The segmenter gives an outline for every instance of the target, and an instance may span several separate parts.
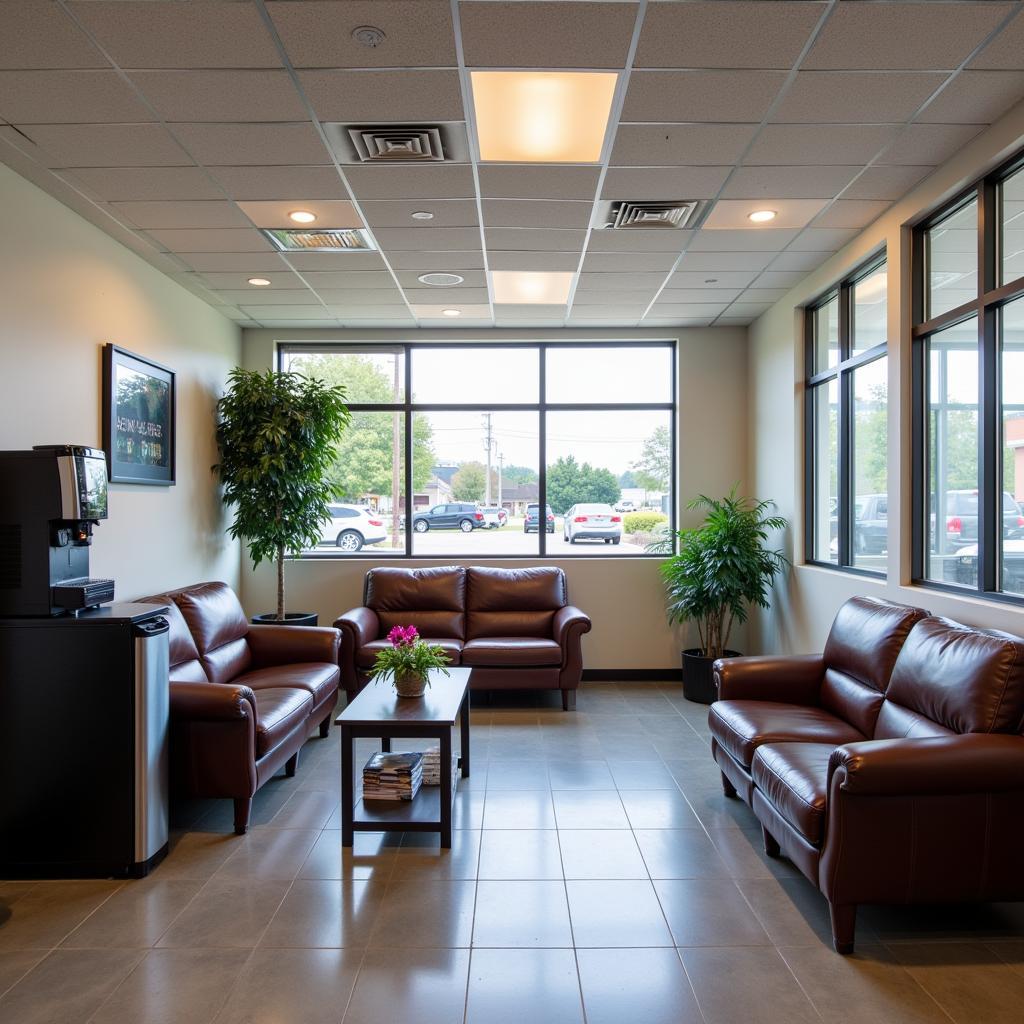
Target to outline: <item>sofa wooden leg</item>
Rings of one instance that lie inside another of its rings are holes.
[[[829,909],[834,948],[838,954],[847,955],[853,953],[857,908],[857,904],[837,905],[829,903]]]
[[[728,798],[737,798],[738,795],[735,787],[731,781],[725,773],[721,771],[721,778],[724,795]]]
[[[762,833],[764,849],[767,856],[774,859],[779,857],[781,853],[780,845],[764,826],[762,826]]]
[[[331,723],[331,716],[330,714],[323,720],[322,720],[319,726],[319,734],[320,738],[326,738],[329,736]]]
[[[236,835],[243,835],[247,833],[252,805],[252,798],[236,798],[234,801],[234,830]]]
[[[576,689],[562,689],[562,703],[564,711],[575,710],[576,708]]]
[[[296,776],[299,758],[299,751],[297,751],[288,760],[285,765],[286,776],[290,778]]]

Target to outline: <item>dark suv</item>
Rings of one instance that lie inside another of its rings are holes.
[[[486,526],[485,517],[476,504],[466,503],[448,503],[436,505],[427,512],[415,514],[413,518],[413,530],[418,533],[426,532],[431,529],[461,529],[465,534]]]
[[[528,504],[523,527],[524,533],[539,532],[539,504]],[[550,505],[546,505],[546,532],[553,535],[555,526],[554,519],[554,515]]]

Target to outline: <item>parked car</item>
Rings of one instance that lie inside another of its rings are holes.
[[[539,532],[539,504],[528,504],[523,526],[524,533]],[[546,532],[550,534],[554,534],[554,515],[550,505],[546,505]]]
[[[978,514],[979,503],[977,490],[964,489],[946,492],[946,501],[943,513],[945,520],[945,550],[954,553],[979,541]],[[1010,494],[1004,491],[1002,495],[1002,536],[1009,539],[1024,527],[1024,519],[1016,502]],[[935,531],[937,541],[939,531]]]
[[[888,547],[887,494],[872,494],[855,497],[853,533],[852,541],[854,552],[861,555],[882,554],[886,552]]]
[[[1016,594],[1024,593],[1024,539],[1004,539],[1002,550],[1002,567],[1000,589]],[[975,587],[978,583],[978,544],[972,544],[960,549],[954,559],[947,560],[947,565],[951,565],[953,569],[944,574],[945,580]]]
[[[496,506],[484,506],[479,510],[483,513],[485,523],[489,529],[500,528],[507,524],[507,511],[503,508]]]
[[[622,537],[622,518],[614,511],[610,505],[597,503],[580,503],[568,509],[565,515],[563,525],[563,540],[574,544],[580,539],[599,539],[606,543],[619,544]]]
[[[638,510],[634,502],[630,500],[622,500],[614,506],[614,510],[621,513],[628,513],[636,511]]]
[[[459,529],[468,534],[475,529],[486,527],[484,513],[473,503],[447,503],[437,505],[425,512],[415,514],[413,518],[413,530],[418,533],[424,533],[431,529]]]
[[[342,504],[333,504],[329,508],[331,519],[325,521],[321,537],[321,543],[333,543],[342,551],[350,553],[359,551],[366,545],[379,543],[387,538],[387,531],[383,516],[369,513],[361,506]]]

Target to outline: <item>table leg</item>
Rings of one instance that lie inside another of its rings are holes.
[[[451,730],[445,727],[440,737],[440,803],[441,847],[450,849],[452,845],[452,790],[453,782],[451,766],[452,756]]]
[[[342,822],[342,847],[353,847],[354,789],[354,763],[353,740],[351,727],[343,724],[341,731],[341,800]]]
[[[391,744],[392,742],[391,737],[381,737],[381,748],[382,752],[391,752],[392,748]]]
[[[461,766],[461,773],[463,778],[469,777],[470,773],[470,701],[469,690],[468,687],[460,708]]]

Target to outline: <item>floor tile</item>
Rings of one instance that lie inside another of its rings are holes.
[[[386,881],[391,877],[401,836],[393,833],[356,833],[352,848],[343,848],[340,830],[329,830],[322,831],[298,872],[298,878],[351,879]]]
[[[386,889],[384,883],[353,880],[312,880],[298,879],[292,885],[260,940],[260,947],[366,947]]]
[[[33,885],[7,904],[8,916],[3,918],[3,904],[0,900],[0,950],[33,949],[48,949],[57,945],[121,887],[121,882],[91,880],[43,882]]]
[[[559,832],[563,869],[566,879],[648,879],[647,869],[632,832],[628,830],[599,829],[595,830],[567,830]]]
[[[704,1024],[699,1009],[676,950],[669,948],[647,948],[643,949],[580,949],[577,954],[578,966],[587,1024],[622,1024],[627,1021],[636,1021],[645,1024]]]
[[[14,985],[47,954],[42,950],[13,950],[0,952],[0,997]]]
[[[610,790],[616,788],[609,769],[605,760],[548,760],[549,776],[552,790]]]
[[[768,857],[764,850],[761,829],[712,828],[708,833],[731,877],[738,879],[747,878],[800,877],[800,871],[785,857]]]
[[[558,835],[554,830],[542,829],[515,830],[510,829],[485,829],[482,833],[479,870],[480,880],[562,879],[563,875]]]
[[[410,876],[421,876],[436,879],[473,879],[477,877],[480,851],[481,830],[453,830],[451,849],[441,848],[439,834],[409,832],[402,834],[402,841],[395,854],[392,878],[397,879]]]
[[[563,881],[480,881],[477,887],[473,934],[473,947],[572,947],[573,942]]]
[[[530,791],[506,793],[488,791],[484,807],[483,824],[484,829],[555,829],[555,820],[550,792]]]
[[[493,791],[549,790],[550,786],[546,766],[543,760],[538,759],[528,760],[497,760],[492,757],[488,765],[487,780],[487,789]]]
[[[770,939],[733,881],[729,879],[662,879],[653,883],[677,946],[729,946],[770,945]]]
[[[677,787],[671,774],[660,761],[626,761],[609,759],[609,765],[616,787],[620,790],[669,790],[676,791]]]
[[[665,790],[637,791],[620,791],[620,796],[632,828],[679,828],[700,827],[701,824],[690,805],[678,789]]]
[[[582,1024],[583,1019],[578,976],[573,951],[560,949],[474,949],[471,958],[465,1024],[522,1024],[526,1020],[532,1024]]]
[[[1012,967],[1020,974],[1024,975],[1024,941],[1015,940],[988,942],[987,946],[1005,963]]]
[[[478,830],[483,827],[485,800],[485,794],[483,790],[464,789],[460,784],[454,800],[453,809],[453,828],[457,830],[465,829]]]
[[[277,910],[291,883],[282,880],[262,879],[255,883],[252,879],[214,878],[203,887],[194,899],[159,940],[158,946],[164,948],[225,947],[252,947],[257,944],[265,928]]]
[[[267,824],[268,828],[313,829],[318,831],[326,826],[335,808],[339,803],[339,795],[332,791],[308,790],[296,791]]]
[[[290,880],[296,876],[317,840],[320,832],[308,829],[262,829],[241,837],[241,842],[235,852],[218,870],[215,877],[258,879],[279,879]]]
[[[636,829],[634,834],[650,876],[654,879],[713,878],[728,878],[729,874],[725,863],[704,831],[698,828],[682,829]]]
[[[629,823],[617,790],[574,790],[562,791],[552,791],[556,822],[559,829],[629,829]]]
[[[204,881],[210,878],[229,856],[235,853],[239,844],[245,837],[215,832],[188,832],[171,836],[169,853],[157,869],[158,877],[163,880],[178,879],[194,879]]]
[[[574,940],[577,947],[624,947],[669,946],[674,944],[651,881],[614,880],[609,881],[570,881],[566,883]]]
[[[389,884],[380,907],[369,945],[376,947],[468,947],[471,942],[475,885],[472,881],[427,881],[420,879],[403,879]]]

